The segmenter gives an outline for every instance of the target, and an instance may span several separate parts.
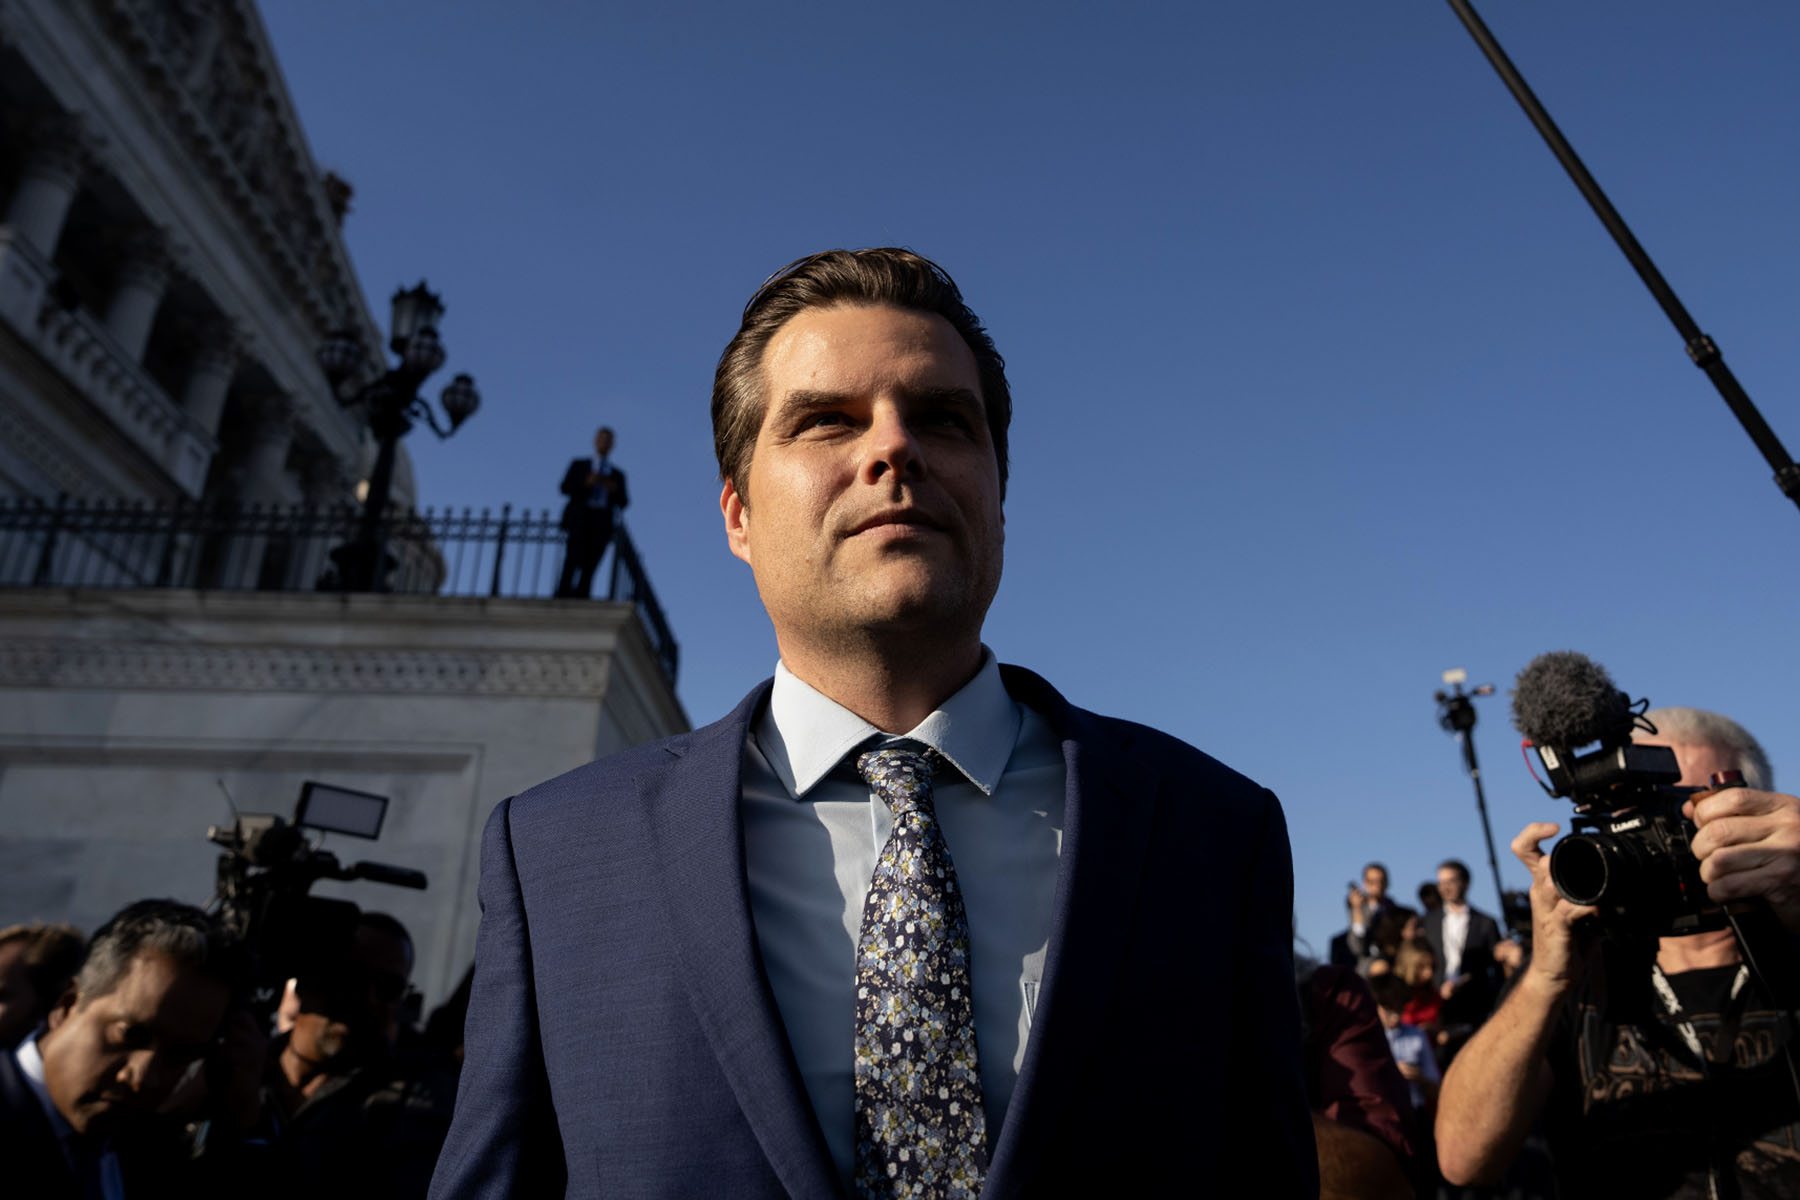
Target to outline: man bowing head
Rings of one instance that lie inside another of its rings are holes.
[[[1035,673],[998,664],[981,631],[1001,578],[1010,399],[1001,355],[942,268],[906,250],[827,251],[792,264],[758,289],[716,370],[712,410],[727,545],[750,566],[781,652],[774,674],[717,724],[585,766],[498,806],[484,838],[480,932],[462,1094],[433,1195],[496,1197],[539,1186],[577,1195],[942,1197],[1199,1193],[1235,1177],[1219,1164],[1255,1164],[1261,1195],[1309,1195],[1316,1189],[1290,953],[1291,869],[1284,821],[1273,795],[1173,737],[1074,708]]]

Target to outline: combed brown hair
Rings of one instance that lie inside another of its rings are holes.
[[[969,309],[952,277],[932,261],[905,249],[888,247],[857,250],[836,249],[810,255],[788,265],[767,280],[746,303],[740,327],[721,355],[715,374],[711,412],[720,479],[728,479],[747,504],[747,475],[766,406],[761,369],[766,346],[785,323],[806,309],[884,304],[943,317],[955,329],[975,357],[990,437],[996,453],[1002,497],[1008,474],[1007,433],[1012,412],[1004,361],[978,317]]]

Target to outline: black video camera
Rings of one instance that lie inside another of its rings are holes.
[[[1520,674],[1514,694],[1514,722],[1534,747],[1549,776],[1548,793],[1574,801],[1573,831],[1551,850],[1548,872],[1559,893],[1573,904],[1597,906],[1608,926],[1633,939],[1676,936],[1725,927],[1724,911],[1709,899],[1692,846],[1697,827],[1681,813],[1685,802],[1700,789],[1674,786],[1682,773],[1672,748],[1633,743],[1632,731],[1657,732],[1644,717],[1648,700],[1631,701],[1596,663],[1570,651],[1541,655]],[[1597,742],[1598,747],[1577,755],[1575,749]],[[1732,786],[1742,781],[1728,779],[1714,786]]]
[[[243,941],[249,952],[253,1007],[265,1014],[273,1009],[288,978],[312,979],[316,988],[327,993],[352,992],[356,986],[351,948],[360,911],[352,902],[309,896],[310,887],[319,880],[364,880],[417,889],[428,886],[423,872],[364,860],[341,866],[336,856],[308,842],[306,830],[341,833],[372,840],[378,837],[388,802],[385,797],[309,781],[303,785],[292,824],[273,814],[239,813],[230,827],[208,827],[208,840],[225,848],[219,857],[213,906],[220,924]]]

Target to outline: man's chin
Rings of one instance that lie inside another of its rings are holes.
[[[101,1098],[83,1103],[77,1113],[78,1120],[70,1123],[77,1133],[87,1136],[105,1137],[110,1136],[127,1127],[140,1115],[136,1107],[122,1101]]]

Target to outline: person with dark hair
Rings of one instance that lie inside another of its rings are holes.
[[[209,1075],[226,1081],[217,1094],[216,1120],[244,1132],[253,1127],[259,1115],[254,1099],[254,1055],[262,1046],[246,1013],[228,1014],[241,974],[242,958],[205,913],[176,901],[146,900],[124,908],[94,935],[80,968],[49,1011],[43,1030],[0,1058],[0,1145],[8,1194],[49,1198],[183,1194],[215,1195],[222,1184],[190,1163],[182,1131],[158,1114],[189,1067],[210,1055]],[[236,1089],[226,1075],[249,1083]]]
[[[981,633],[1001,578],[1010,393],[994,343],[942,268],[904,249],[812,254],[776,274],[753,295],[715,373],[712,410],[726,545],[751,571],[781,654],[774,674],[717,724],[591,764],[499,804],[485,831],[480,891],[483,904],[456,1117],[432,1190],[437,1197],[650,1194],[668,1197],[1182,1195],[1203,1186],[1224,1161],[1255,1163],[1261,1196],[1311,1196],[1317,1188],[1290,943],[1292,872],[1284,818],[1272,794],[1167,734],[1077,709],[1034,673],[1000,665]],[[1180,1020],[1145,1020],[1173,1003]]]
[[[85,940],[79,930],[70,925],[34,924],[0,928],[0,1050],[9,1050],[43,1021],[82,962]]]
[[[1379,862],[1370,862],[1363,868],[1360,885],[1354,882],[1350,885],[1346,902],[1349,920],[1348,928],[1334,937],[1331,946],[1331,965],[1353,967],[1366,977],[1373,962],[1382,956],[1375,934],[1382,922],[1397,910],[1388,890],[1389,876],[1386,866]]]
[[[265,1096],[276,1117],[277,1194],[309,1198],[328,1191],[347,1200],[363,1197],[397,1200],[424,1196],[449,1122],[452,1088],[447,1076],[428,1062],[405,1059],[396,1051],[397,1013],[410,985],[415,952],[410,934],[397,919],[382,912],[362,912],[340,962],[328,958],[295,982],[300,1005],[290,1032],[272,1044]]]
[[[595,456],[579,458],[571,461],[559,490],[568,497],[559,523],[567,535],[564,561],[555,595],[559,598],[587,598],[591,593],[595,570],[614,533],[616,514],[629,505],[625,474],[610,457],[616,439],[612,429],[602,426],[594,436]]]
[[[1382,1022],[1368,984],[1347,967],[1296,965],[1305,1022],[1303,1060],[1318,1156],[1321,1200],[1411,1200],[1415,1123],[1405,1084],[1382,1032]]]
[[[1497,998],[1502,974],[1495,952],[1504,938],[1497,920],[1472,906],[1467,899],[1471,874],[1465,862],[1448,858],[1437,868],[1437,888],[1443,903],[1424,914],[1423,932],[1437,958],[1439,990],[1443,999],[1441,1061],[1447,1064],[1473,1030],[1487,1018]]]
[[[1774,792],[1767,757],[1745,729],[1721,715],[1690,709],[1654,709],[1634,741],[1671,747],[1682,774],[1677,785],[1696,789],[1683,812],[1698,827],[1691,844],[1710,904],[1736,906],[1739,924],[1765,939],[1753,971],[1728,924],[1686,935],[1638,938],[1594,920],[1596,909],[1573,904],[1556,890],[1542,843],[1560,831],[1554,822],[1532,822],[1514,840],[1511,848],[1531,872],[1532,953],[1498,1010],[1445,1073],[1436,1128],[1442,1174],[1455,1184],[1488,1184],[1501,1177],[1540,1117],[1561,1195],[1772,1200],[1800,1195],[1800,1099],[1794,1085],[1793,999],[1781,990],[1793,984],[1800,927],[1800,797]],[[1717,789],[1711,781],[1728,770],[1741,772],[1746,786]]]

